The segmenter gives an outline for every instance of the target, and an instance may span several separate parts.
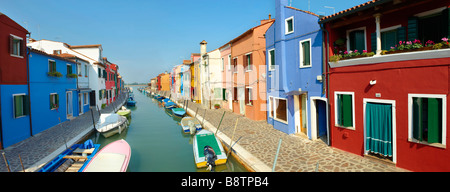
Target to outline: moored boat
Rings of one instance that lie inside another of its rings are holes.
[[[130,160],[131,154],[131,148],[129,144],[125,140],[121,139],[113,142],[107,145],[98,152],[91,160],[81,172],[126,172]]]
[[[127,109],[126,107],[122,106],[121,109],[116,112],[117,114],[122,116],[129,117],[131,114],[131,110]]]
[[[202,129],[202,125],[200,123],[196,118],[190,117],[186,117],[182,118],[180,123],[182,127],[184,133],[188,133],[195,134],[195,132],[200,130]]]
[[[227,157],[220,140],[210,131],[202,129],[194,136],[193,143],[193,147],[194,157],[197,168],[206,167],[210,165],[213,166],[225,164],[227,160]],[[212,151],[213,155],[214,156],[210,156]]]
[[[186,113],[186,111],[182,108],[172,108],[172,111],[173,115],[180,117],[183,117]]]
[[[132,98],[134,97],[129,97],[127,101],[127,105],[130,106],[135,106],[136,105],[136,101]]]
[[[120,133],[127,128],[128,124],[128,120],[127,118],[114,113],[109,113],[107,114],[101,114],[100,118],[96,126],[97,131],[101,133],[105,138],[107,138],[115,134]]]

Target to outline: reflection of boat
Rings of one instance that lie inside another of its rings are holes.
[[[121,133],[126,128],[128,124],[127,123],[128,119],[127,118],[114,113],[111,113],[107,114],[101,114],[100,118],[96,126],[97,131],[101,133],[106,138],[111,136],[117,133]]]
[[[66,171],[66,169],[74,169],[74,171],[80,171],[89,163],[92,158],[97,152],[101,144],[93,144],[91,139],[82,144],[75,144],[68,148],[54,159],[39,170],[37,172],[57,172]],[[62,165],[69,161],[71,161],[70,164],[74,167],[70,167],[66,166],[64,169]],[[73,161],[69,158],[80,159],[80,161],[76,161],[73,165]],[[81,156],[77,155],[79,153],[83,154]]]
[[[194,137],[193,144],[193,149],[195,162],[198,169],[199,168],[206,167],[214,162],[213,166],[225,164],[227,160],[227,157],[225,152],[219,139],[211,132],[202,128]],[[211,156],[211,153],[206,153],[213,151],[214,156]]]
[[[126,172],[130,160],[131,154],[131,149],[129,145],[125,140],[121,139],[113,142],[109,144],[100,150],[92,159],[86,166],[82,171],[85,172]]]
[[[117,114],[122,116],[129,117],[131,114],[131,110],[126,108],[127,107],[122,106],[120,110],[117,111]]]
[[[172,108],[172,111],[173,115],[177,116],[182,117],[186,114],[186,111],[182,108]]]
[[[200,130],[202,129],[202,125],[200,123],[196,118],[190,117],[186,117],[182,118],[180,123],[182,127],[184,133],[188,133],[195,134],[195,132]]]

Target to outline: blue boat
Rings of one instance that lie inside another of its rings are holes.
[[[130,106],[135,106],[136,104],[136,102],[133,97],[129,97],[127,101],[127,105]]]
[[[182,108],[172,108],[172,111],[173,115],[180,117],[183,117],[186,113],[186,111]]]
[[[79,170],[82,170],[90,161],[95,155],[99,149],[100,148],[100,144],[93,144],[91,138],[84,143],[82,144],[75,144],[68,148],[54,159],[39,170],[37,171],[40,172],[53,172],[64,163],[67,159],[63,158],[68,155],[73,155],[74,151],[77,149],[89,149],[94,148],[93,152],[89,155],[88,154],[87,159],[84,164]]]
[[[176,103],[175,103],[171,101],[167,101],[169,102],[164,102],[164,107],[167,108],[172,108],[177,106]]]

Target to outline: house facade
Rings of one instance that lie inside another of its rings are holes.
[[[414,1],[380,0],[366,3],[323,18],[318,22],[327,30],[329,38],[324,38],[324,44],[328,45],[326,55],[329,67],[327,72],[330,110],[330,129],[332,146],[358,155],[375,157],[389,161],[399,167],[414,171],[450,171],[450,151],[447,145],[448,131],[448,110],[450,49],[447,48],[450,26],[448,21],[450,2],[436,0]],[[356,52],[368,57],[354,58]]]
[[[201,59],[200,63],[201,69],[200,67],[201,75],[201,85],[202,89],[201,93],[202,97],[202,102],[203,106],[210,108],[214,108],[214,105],[217,104],[221,105],[222,101],[222,76],[220,52],[218,48],[214,50],[209,52],[203,53]],[[200,45],[204,47],[200,50],[206,51],[206,43],[207,42],[203,41],[204,43]]]
[[[0,111],[1,115],[0,124],[0,149],[6,148],[31,136],[32,132],[29,101],[29,87],[27,63],[27,55],[26,40],[28,31],[7,16],[0,12],[0,58],[1,62],[0,67]]]
[[[233,75],[233,112],[235,113],[244,115],[253,120],[266,120],[266,104],[267,100],[266,95],[266,85],[265,76],[266,72],[265,63],[265,50],[266,42],[264,37],[265,33],[275,20],[269,19],[267,20],[261,20],[261,24],[248,30],[236,38],[230,41],[231,45],[231,52]]]
[[[233,70],[231,64],[231,45],[230,43],[226,43],[226,44],[219,48],[221,56],[222,70],[222,108],[226,109],[233,110],[233,93],[232,95],[233,87]]]
[[[287,0],[275,0],[276,10],[275,22],[269,28],[265,34],[266,42],[267,102],[267,117],[268,123],[273,125],[274,128],[279,130],[288,134],[298,134],[306,136],[310,139],[316,139],[327,134],[327,100],[324,91],[322,72],[323,67],[322,52],[322,31],[318,22],[319,18],[316,14],[290,7]]]

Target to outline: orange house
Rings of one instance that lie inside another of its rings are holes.
[[[266,98],[265,55],[265,39],[264,35],[268,28],[273,24],[274,20],[270,18],[266,20],[261,20],[261,24],[248,30],[236,38],[230,41],[231,46],[232,84],[233,90],[231,91],[232,95],[232,108],[234,113],[241,114],[253,120],[266,120]]]

